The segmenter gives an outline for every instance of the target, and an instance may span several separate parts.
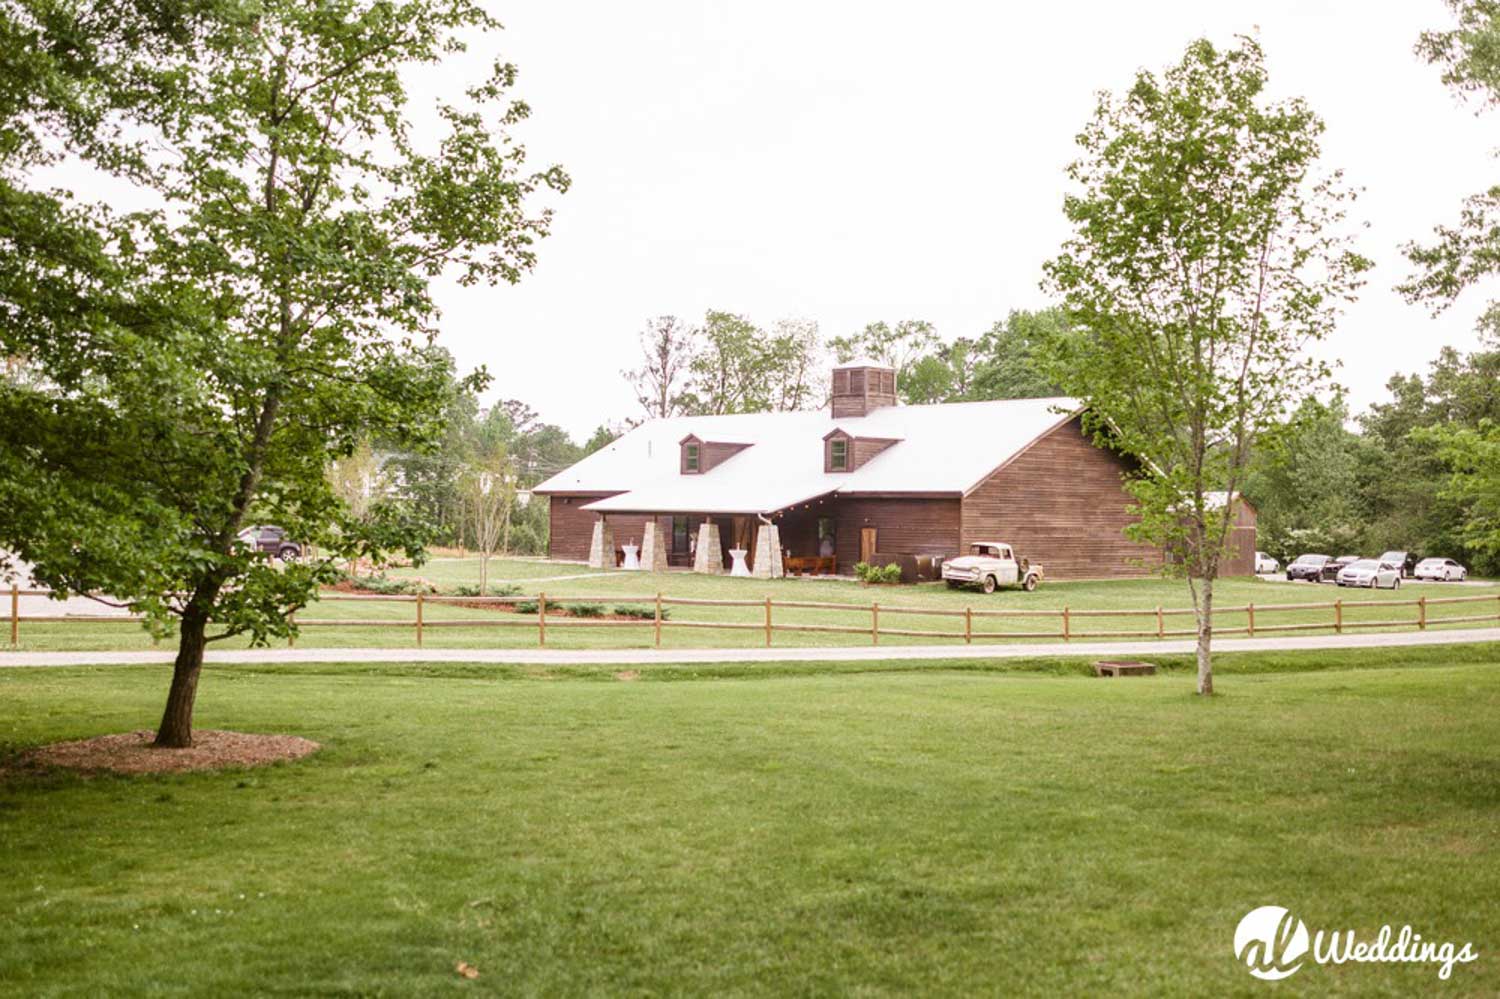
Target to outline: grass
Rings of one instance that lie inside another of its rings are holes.
[[[251,771],[130,779],[56,774],[0,777],[0,910],[7,914],[0,989],[17,995],[298,993],[422,995],[449,989],[527,994],[1254,994],[1262,990],[1230,953],[1235,922],[1254,905],[1286,904],[1313,926],[1374,933],[1383,922],[1409,923],[1426,938],[1472,940],[1482,956],[1441,984],[1430,966],[1308,966],[1280,989],[1349,995],[1494,994],[1500,987],[1493,942],[1500,937],[1500,645],[1393,652],[1222,656],[1219,698],[1195,699],[1184,659],[1156,678],[1104,682],[1075,676],[1076,660],[952,668],[888,664],[642,668],[640,682],[616,683],[610,671],[461,665],[209,667],[200,688],[200,726],[302,734],[325,745],[306,761]],[[0,739],[10,748],[149,726],[165,693],[164,667],[0,670]],[[458,960],[480,969],[473,983],[455,976]]]
[[[890,607],[914,607],[962,613],[963,608],[1053,611],[1037,618],[974,618],[974,631],[1060,633],[1060,610],[1138,611],[1130,616],[1072,618],[1069,629],[1075,634],[1121,631],[1155,633],[1155,607],[1189,608],[1189,595],[1183,582],[1158,579],[1045,583],[1035,594],[1009,590],[987,595],[971,590],[950,591],[941,583],[910,586],[863,586],[856,582],[822,578],[763,580],[703,576],[691,573],[602,572],[565,564],[495,559],[493,578],[514,580],[526,595],[546,594],[550,609],[562,604],[642,605],[657,592],[694,599],[842,602],[859,606],[847,611],[775,608],[775,624],[870,628],[870,603],[881,603],[881,628],[946,632],[951,638],[883,635],[884,645],[962,641],[963,619],[902,613]],[[1375,607],[1346,606],[1343,620],[1350,625],[1397,618],[1415,623],[1415,607],[1382,607],[1386,602],[1488,595],[1495,603],[1435,604],[1427,610],[1430,624],[1440,629],[1444,618],[1500,613],[1500,586],[1409,585],[1398,592],[1341,589],[1332,585],[1270,583],[1254,578],[1221,580],[1215,588],[1220,631],[1248,626],[1245,604],[1269,605],[1374,602]],[[329,599],[299,615],[304,620],[403,622],[403,627],[379,628],[356,624],[339,627],[309,625],[297,641],[307,647],[397,647],[415,644],[415,606],[409,602]],[[536,647],[536,616],[427,603],[424,621],[470,621],[476,628],[427,628],[423,644],[436,648],[489,648]],[[32,650],[149,649],[148,637],[133,623],[21,623],[21,648]],[[650,624],[571,628],[549,625],[548,644],[560,648],[643,648],[654,644]],[[673,648],[764,646],[764,633],[753,627],[738,631],[666,626],[662,646]],[[762,607],[673,606],[671,622],[764,624]],[[1292,634],[1333,633],[1331,610],[1256,611],[1256,626],[1320,624],[1324,627]],[[868,634],[777,632],[775,645],[845,647],[871,644]],[[477,559],[448,559],[434,575],[432,563],[414,572],[450,588],[477,577]],[[1166,617],[1166,629],[1191,630],[1191,614]],[[569,576],[564,579],[522,576],[522,572]]]

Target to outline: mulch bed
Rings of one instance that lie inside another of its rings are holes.
[[[307,739],[287,735],[243,733],[215,730],[194,731],[194,745],[186,749],[162,749],[153,747],[154,731],[141,730],[43,746],[24,752],[18,761],[25,765],[132,774],[176,772],[255,766],[301,758],[319,750],[320,744]]]

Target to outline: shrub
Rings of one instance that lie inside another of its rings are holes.
[[[899,583],[901,579],[901,569],[898,563],[891,563],[883,567],[875,566],[865,562],[857,562],[854,567],[855,575],[863,582],[867,584],[890,584]]]
[[[438,592],[438,588],[424,580],[415,579],[393,578],[382,575],[375,576],[345,576],[353,589],[383,595],[401,595],[434,594]]]
[[[502,585],[489,587],[484,595],[489,596],[512,596],[520,594],[522,591],[520,586],[513,584],[504,584]],[[481,596],[480,588],[476,585],[462,584],[453,588],[453,594],[462,597],[476,597]]]
[[[613,612],[616,616],[635,619],[655,619],[655,607],[645,607],[622,605],[613,608]],[[662,619],[666,620],[670,615],[670,608],[664,607],[661,612]]]
[[[539,609],[538,601],[524,601],[514,604],[515,613],[526,614],[537,614]]]
[[[566,611],[573,616],[584,618],[596,618],[603,617],[605,613],[605,607],[600,604],[570,604],[565,607]]]

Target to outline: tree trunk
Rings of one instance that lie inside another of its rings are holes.
[[[1203,579],[1202,584],[1202,597],[1199,607],[1197,626],[1198,633],[1197,638],[1198,693],[1205,696],[1213,694],[1213,680],[1211,654],[1213,579]]]
[[[182,617],[179,647],[166,706],[153,745],[163,748],[189,748],[192,744],[192,719],[198,680],[203,662],[206,639],[207,614],[189,607]]]

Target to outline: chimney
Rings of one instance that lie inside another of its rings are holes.
[[[882,406],[893,406],[897,404],[895,371],[892,367],[875,361],[857,360],[833,368],[831,400],[832,415],[835,419],[864,416]]]

